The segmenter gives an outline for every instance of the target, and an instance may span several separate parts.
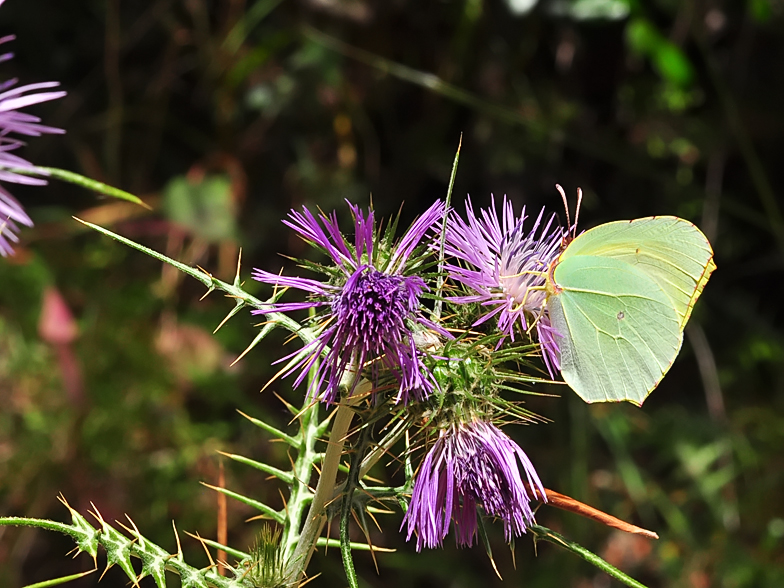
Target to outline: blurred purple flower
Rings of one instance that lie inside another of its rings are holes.
[[[543,224],[544,208],[539,214],[529,231],[523,226],[527,218],[524,207],[519,217],[515,218],[512,204],[504,197],[502,220],[498,217],[494,200],[490,209],[480,209],[481,219],[475,214],[470,199],[466,201],[467,222],[454,213],[449,215],[444,252],[467,265],[446,264],[445,268],[452,278],[474,291],[475,294],[451,298],[456,303],[478,303],[495,308],[477,320],[474,327],[497,315],[499,329],[513,340],[517,321],[524,330],[529,330],[530,318],[534,320],[545,363],[551,376],[560,369],[558,343],[546,309],[545,274],[550,264],[561,253],[562,231],[553,224],[554,214]]]
[[[420,314],[420,295],[428,289],[422,277],[406,274],[407,262],[424,235],[443,218],[446,209],[441,201],[433,204],[411,227],[391,251],[381,251],[374,241],[376,235],[375,218],[372,210],[365,217],[359,208],[349,203],[355,222],[355,241],[353,248],[341,234],[334,211],[330,216],[321,213],[318,219],[304,207],[301,213],[293,210],[289,213],[290,220],[283,222],[305,240],[331,257],[337,269],[337,276],[325,282],[312,279],[281,276],[254,268],[253,279],[273,285],[296,288],[309,293],[309,299],[303,302],[272,304],[273,311],[284,312],[312,308],[323,308],[323,327],[315,340],[279,361],[295,358],[285,371],[284,376],[301,369],[294,385],[299,385],[327,347],[328,351],[319,365],[309,393],[331,404],[339,399],[339,383],[344,372],[354,366],[372,365],[373,377],[377,377],[381,366],[390,370],[400,385],[395,401],[406,403],[413,397],[418,399],[427,396],[434,387],[433,377],[422,361],[423,353],[417,347],[417,327],[433,330],[446,337],[450,335]]]
[[[0,84],[0,181],[31,185],[40,185],[47,184],[45,180],[18,173],[11,168],[37,170],[33,164],[11,152],[24,145],[24,141],[9,135],[38,136],[45,133],[63,133],[63,130],[39,124],[41,118],[18,111],[31,105],[59,98],[65,95],[65,91],[43,92],[39,90],[60,86],[58,82],[47,82],[15,87],[18,79],[10,79]],[[18,242],[18,228],[17,223],[32,227],[32,221],[19,203],[4,187],[0,186],[0,254],[6,256],[13,253],[11,242]],[[0,62],[7,61],[13,57],[12,53],[0,54]],[[16,36],[11,35],[0,38],[0,44],[12,41]]]
[[[534,522],[534,515],[530,505],[532,498],[546,502],[544,488],[533,466],[523,450],[498,428],[486,422],[476,420],[443,431],[425,458],[416,477],[409,507],[401,526],[407,526],[407,541],[417,532],[417,549],[440,547],[449,529],[450,521],[454,521],[456,543],[460,546],[471,546],[477,533],[477,505],[481,506],[486,515],[497,517],[503,521],[506,541],[525,533],[526,526]],[[527,485],[522,481],[517,462],[519,458],[527,480]]]

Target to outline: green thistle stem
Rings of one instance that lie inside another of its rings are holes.
[[[369,441],[372,428],[369,424],[362,428],[355,446],[350,469],[345,488],[341,508],[340,531],[340,548],[344,567],[350,588],[358,588],[358,580],[354,565],[349,530],[349,523],[351,518],[354,489],[360,485],[361,464]]]
[[[351,515],[351,507],[354,489],[354,485],[350,484],[344,495],[341,509],[340,532],[340,549],[345,572],[350,588],[358,588],[358,581],[353,561],[349,531],[349,522]]]
[[[558,545],[578,555],[585,560],[615,579],[632,588],[647,588],[642,584],[635,580],[610,564],[597,555],[576,543],[569,541],[559,534],[545,527],[537,525],[533,525],[528,528],[534,533],[535,541],[542,540]]]
[[[316,442],[319,438],[318,403],[314,403],[302,412],[300,418],[300,442],[297,448],[298,455],[293,470],[293,482],[286,510],[287,514],[286,522],[281,541],[281,548],[284,554],[284,560],[293,566],[294,560],[293,555],[297,545],[301,539],[301,535],[298,531],[308,503],[313,495],[307,483],[310,478],[313,466],[318,460],[320,454],[315,449]]]

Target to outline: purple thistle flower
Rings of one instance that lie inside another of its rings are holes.
[[[42,89],[57,87],[59,82],[48,82],[15,87],[18,80],[10,79],[0,84],[0,181],[31,185],[40,185],[47,184],[45,180],[18,173],[8,168],[19,168],[44,173],[31,163],[11,152],[24,145],[24,141],[9,135],[39,136],[45,133],[63,133],[63,130],[39,124],[41,118],[18,111],[25,107],[65,96],[65,91],[41,92]],[[17,200],[0,185],[0,254],[6,256],[13,253],[11,242],[18,242],[18,224],[32,226],[32,221]],[[13,57],[12,53],[0,54],[0,62],[7,61]],[[12,41],[16,36],[11,35],[0,38],[0,44]]]
[[[281,276],[255,268],[252,278],[269,284],[300,289],[311,295],[307,301],[272,304],[273,311],[284,312],[312,308],[323,308],[323,326],[316,339],[302,349],[278,361],[295,358],[285,371],[284,376],[301,369],[294,385],[298,386],[328,347],[329,350],[319,365],[309,393],[329,403],[338,401],[340,380],[346,370],[371,364],[374,379],[378,377],[381,367],[388,368],[400,385],[396,401],[406,403],[413,397],[418,399],[426,396],[434,389],[435,381],[423,362],[423,352],[417,348],[417,326],[433,330],[446,337],[451,335],[421,315],[420,295],[428,289],[422,277],[405,274],[407,262],[422,238],[445,214],[444,204],[438,201],[416,220],[392,251],[383,251],[374,241],[376,235],[375,218],[372,209],[365,217],[359,208],[349,203],[355,221],[355,236],[353,248],[339,231],[336,214],[315,216],[303,206],[302,213],[292,210],[284,223],[295,231],[307,242],[329,255],[337,268],[337,276],[326,282],[304,278]]]
[[[445,253],[463,262],[466,266],[446,264],[445,268],[453,279],[473,290],[474,294],[451,298],[456,303],[477,303],[494,308],[475,322],[475,326],[497,315],[499,330],[514,340],[516,322],[525,330],[529,330],[529,320],[533,319],[546,366],[551,376],[560,369],[559,350],[556,338],[558,334],[552,326],[546,309],[545,274],[551,262],[557,258],[561,251],[562,231],[553,225],[554,214],[543,224],[544,208],[539,214],[530,230],[526,231],[524,225],[526,217],[524,206],[519,218],[515,218],[512,203],[504,199],[502,220],[498,217],[494,200],[490,209],[480,209],[481,219],[475,214],[470,199],[466,201],[467,222],[454,213],[449,216],[445,244]]]
[[[454,522],[456,542],[458,546],[471,546],[477,533],[477,505],[481,506],[486,515],[497,517],[503,521],[506,541],[525,533],[526,526],[534,522],[534,515],[530,505],[532,498],[546,502],[545,490],[533,466],[523,450],[498,428],[489,423],[476,420],[443,431],[425,458],[415,480],[410,504],[401,526],[407,526],[407,541],[417,532],[417,549],[440,547],[450,527],[450,521]],[[522,481],[517,462],[519,458],[527,480],[527,485]]]

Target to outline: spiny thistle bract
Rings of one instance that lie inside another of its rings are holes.
[[[280,543],[281,530],[265,523],[250,550],[250,559],[245,561],[241,564],[246,570],[242,577],[251,581],[256,588],[285,588],[291,584],[286,579],[286,569],[287,563],[282,555]]]

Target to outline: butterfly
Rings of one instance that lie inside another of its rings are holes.
[[[689,221],[673,216],[655,216],[631,220],[605,223],[576,236],[575,228],[565,236],[561,255],[549,265],[546,277],[546,306],[560,352],[560,371],[565,382],[586,402],[629,401],[639,406],[659,383],[670,368],[681,347],[684,329],[696,302],[715,267],[711,245],[703,233]]]

